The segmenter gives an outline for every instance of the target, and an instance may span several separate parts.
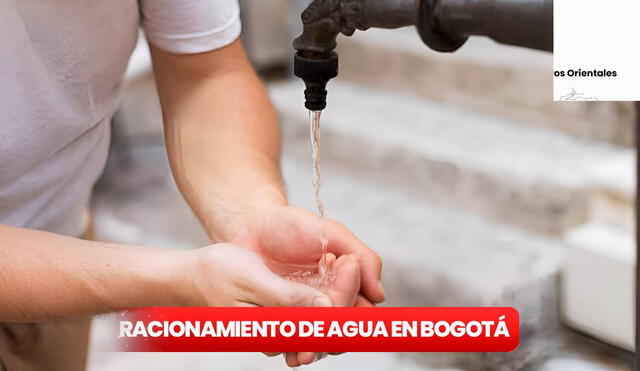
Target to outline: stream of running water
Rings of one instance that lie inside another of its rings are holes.
[[[328,243],[326,231],[325,208],[321,196],[322,180],[320,168],[320,125],[321,111],[309,111],[310,118],[312,155],[313,167],[312,182],[314,190],[315,201],[319,219],[320,227],[319,239],[321,245],[322,253],[318,268],[321,281],[327,281],[329,274],[327,264],[327,247]]]
[[[321,111],[309,111],[310,119],[310,131],[312,154],[312,183],[314,191],[315,202],[318,215],[318,238],[321,250],[320,259],[316,269],[302,269],[286,275],[287,279],[320,288],[324,288],[332,285],[335,278],[333,273],[330,268],[327,259],[327,252],[328,242],[326,229],[325,208],[321,197],[322,179],[320,168],[320,125]]]

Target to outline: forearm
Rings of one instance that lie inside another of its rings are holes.
[[[162,102],[165,125],[165,136],[173,172],[179,187],[213,239],[217,241],[237,240],[236,236],[243,234],[242,226],[246,225],[242,218],[250,213],[245,210],[256,208],[263,203],[286,204],[279,168],[280,137],[276,114],[261,83],[247,61],[240,44],[237,42],[219,51],[189,56],[175,56],[152,48],[154,59],[154,69]]]
[[[0,225],[0,322],[31,322],[114,311],[126,307],[176,305],[180,304],[179,291],[171,289],[180,284],[178,278],[179,253],[146,248],[91,242],[45,232],[9,227]]]

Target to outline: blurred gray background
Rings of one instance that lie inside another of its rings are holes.
[[[633,140],[635,114],[630,104],[605,102],[552,103],[552,55],[499,45],[484,39],[474,39],[453,55],[435,53],[423,45],[414,29],[358,31],[353,38],[340,37],[341,75],[329,84],[328,107],[322,118],[322,152],[323,190],[328,216],[344,223],[382,256],[389,306],[515,306],[521,313],[521,347],[511,354],[349,354],[320,361],[311,370],[493,370],[630,370],[633,341],[633,205],[635,188]],[[161,116],[143,36],[129,66],[123,103],[113,122],[113,145],[109,163],[92,202],[96,233],[100,240],[172,248],[196,248],[210,243],[172,181],[163,145]],[[299,16],[307,1],[280,0],[242,1],[244,30],[243,41],[256,68],[261,72],[281,117],[284,141],[283,170],[291,203],[313,209],[308,115],[303,106],[303,84],[291,76],[292,39],[299,31]],[[89,370],[286,370],[283,359],[253,354],[119,354],[92,351]],[[102,320],[94,321],[94,349],[100,348]]]

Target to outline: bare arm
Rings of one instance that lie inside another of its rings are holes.
[[[9,227],[0,225],[0,322],[37,321],[112,311],[124,307],[176,304],[181,301],[173,291],[165,288],[181,285],[175,279],[178,266],[175,259],[182,256],[172,252],[162,252],[155,249],[116,245],[86,241],[45,232]]]
[[[0,322],[35,322],[115,311],[126,307],[167,306],[299,306],[330,306],[331,300],[327,295],[313,288],[284,280],[271,272],[257,255],[244,248],[223,244],[214,245],[194,250],[182,251],[91,242],[39,231],[0,226]],[[353,268],[345,265],[340,274],[344,276],[352,275]],[[344,300],[340,294],[329,294],[336,300]]]
[[[269,261],[312,265],[320,260],[321,252],[318,217],[304,210],[288,207],[279,170],[280,134],[275,112],[262,85],[246,57],[239,40],[226,47],[201,54],[179,55],[170,53],[151,46],[154,70],[163,111],[166,142],[174,176],[183,194],[197,214],[212,239],[217,242],[228,242],[251,248]],[[384,300],[384,291],[380,282],[381,264],[379,257],[343,226],[331,220],[327,224],[328,251],[339,257],[350,255],[360,264],[362,295],[372,303]]]
[[[297,265],[316,266],[321,257],[320,224],[317,217],[307,211],[288,206],[284,192],[279,167],[280,135],[275,112],[261,83],[247,60],[238,40],[222,49],[199,54],[176,55],[151,46],[155,75],[163,111],[166,142],[174,176],[183,194],[200,219],[212,239],[218,242],[228,242],[247,247],[260,254],[265,261],[276,262],[282,265]],[[332,290],[338,295],[332,295],[333,305],[343,306],[366,305],[384,300],[384,291],[380,282],[381,264],[379,257],[343,226],[333,221],[327,221],[328,251],[338,256],[335,267],[355,266],[354,270],[337,268],[337,278]],[[314,353],[287,354],[287,363],[293,367],[312,362]]]

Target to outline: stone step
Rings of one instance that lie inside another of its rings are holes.
[[[561,341],[562,345],[558,348],[553,356],[534,370],[540,371],[629,371],[633,369],[634,358],[634,354],[625,351],[597,341],[581,334],[571,331],[566,330],[562,332]]]
[[[413,27],[397,30],[370,29],[365,32],[357,32],[352,38],[343,37],[338,41],[341,67],[339,80],[356,82],[367,86],[384,88],[416,95],[437,101],[457,104],[479,111],[515,120],[519,123],[559,130],[579,136],[627,146],[633,146],[635,112],[631,103],[619,102],[573,102],[569,104],[553,102],[552,88],[553,59],[551,54],[520,48],[504,46],[483,38],[473,38],[459,50],[452,54],[437,53],[424,46]]]
[[[561,292],[562,301],[561,312],[564,321],[571,326],[614,345],[633,351],[635,342],[634,323],[635,291],[634,285],[636,262],[635,242],[632,230],[601,222],[591,222],[573,230],[566,236],[566,243],[569,247],[567,260],[562,271]]]
[[[627,156],[626,159],[609,163],[603,163],[594,170],[593,185],[592,190],[589,196],[589,221],[605,223],[620,227],[630,235],[635,227],[635,214],[636,180],[633,174],[635,174],[633,160]]]
[[[589,212],[588,197],[595,192],[619,195],[635,187],[634,170],[634,155],[632,150],[583,139],[548,129],[517,125],[512,121],[408,95],[373,89],[336,81],[331,83],[327,107],[322,116],[322,157],[325,162],[335,163],[368,179],[380,180],[427,200],[484,215],[537,232],[558,236],[568,229],[584,222]],[[281,115],[286,143],[292,144],[300,154],[308,154],[308,116],[303,107],[303,84],[298,81],[270,84],[271,96]],[[611,171],[602,170],[619,169],[611,180]]]

